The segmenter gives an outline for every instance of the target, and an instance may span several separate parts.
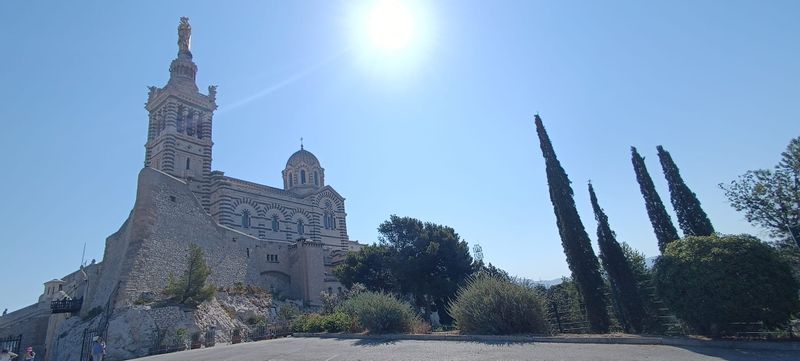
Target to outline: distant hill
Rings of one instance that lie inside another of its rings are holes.
[[[557,279],[545,280],[536,280],[524,279],[527,281],[531,282],[535,284],[543,285],[543,286],[548,288],[562,283],[562,278],[555,278]],[[651,257],[645,258],[645,264],[648,269],[652,269],[657,258],[658,257]]]
[[[557,285],[562,283],[562,278],[555,278],[557,279],[545,280],[537,280],[539,281],[533,280],[528,280],[533,283],[541,285],[547,288]]]

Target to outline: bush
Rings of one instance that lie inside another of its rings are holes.
[[[696,332],[707,335],[720,336],[731,330],[733,322],[763,322],[768,327],[782,326],[788,322],[792,312],[798,309],[798,283],[792,276],[790,268],[771,248],[754,237],[747,235],[726,236],[690,237],[670,243],[661,257],[655,262],[654,281],[658,294],[676,314]]]
[[[298,307],[293,304],[289,303],[280,307],[278,314],[279,317],[284,320],[290,320],[300,315],[300,311]]]
[[[267,324],[267,317],[264,315],[257,315],[250,317],[245,322],[249,325],[263,325]]]
[[[346,313],[340,311],[327,315],[323,316],[323,329],[327,332],[355,332],[359,331],[358,323],[353,316]]]
[[[293,332],[323,332],[323,319],[322,315],[315,313],[301,315],[294,319],[291,327]]]
[[[462,333],[481,334],[509,334],[532,333],[548,333],[548,326],[545,322],[542,297],[536,290],[504,279],[484,275],[472,279],[456,293],[456,298],[449,306],[449,311]]]
[[[406,332],[411,330],[415,315],[409,304],[401,301],[391,295],[385,293],[367,292],[362,292],[343,302],[339,307],[338,311],[343,312],[353,317],[358,323],[362,327],[371,333],[379,333]]]

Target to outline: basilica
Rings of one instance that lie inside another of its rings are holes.
[[[46,282],[37,303],[0,317],[0,333],[18,332],[23,334],[17,342],[35,346],[39,350],[48,350],[45,359],[71,359],[87,341],[91,330],[118,342],[120,358],[146,354],[145,345],[154,337],[130,340],[128,334],[147,321],[148,333],[139,328],[139,333],[151,335],[166,327],[199,326],[194,318],[185,315],[179,307],[146,307],[161,297],[168,282],[186,271],[188,250],[194,245],[200,247],[211,270],[207,282],[221,290],[238,284],[266,289],[274,298],[290,300],[313,307],[321,305],[321,294],[343,292],[342,286],[331,271],[349,252],[360,249],[361,244],[348,238],[344,198],[326,182],[325,171],[317,157],[301,145],[288,159],[282,173],[283,187],[274,187],[232,177],[219,170],[212,170],[213,121],[216,108],[216,86],[209,86],[207,93],[201,93],[196,83],[197,68],[191,52],[191,27],[187,18],[181,18],[178,28],[178,53],[169,66],[169,79],[163,87],[150,86],[145,107],[148,115],[144,165],[138,176],[136,198],[130,214],[117,231],[107,237],[102,261],[94,262],[60,278]]]

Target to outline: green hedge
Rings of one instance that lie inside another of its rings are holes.
[[[793,278],[790,268],[768,245],[749,235],[689,237],[670,243],[661,257],[655,262],[654,281],[658,295],[665,301],[671,310],[697,332],[708,335],[719,336],[735,330],[734,322],[763,322],[768,327],[784,326],[789,320],[791,313],[798,310],[798,282]]]

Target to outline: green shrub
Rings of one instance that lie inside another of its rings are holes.
[[[317,332],[355,332],[359,331],[358,323],[353,316],[343,312],[337,312],[327,315],[323,315],[316,313],[304,314],[296,318],[292,323],[292,332],[306,332],[310,333]]]
[[[768,327],[782,326],[788,322],[792,312],[798,310],[798,283],[792,276],[789,266],[767,245],[750,235],[689,237],[670,243],[661,257],[655,262],[654,281],[658,294],[678,317],[684,321],[696,332],[707,335],[720,336],[733,329],[732,322],[763,322]]]
[[[315,313],[311,313],[309,314],[303,314],[294,319],[291,326],[293,332],[323,332],[322,321],[322,315]]]
[[[338,311],[343,312],[351,316],[357,320],[359,325],[371,333],[379,333],[406,332],[411,330],[415,315],[409,304],[401,301],[391,295],[385,293],[367,292],[362,292],[343,302],[339,307]]]
[[[289,320],[294,318],[300,315],[300,311],[298,307],[293,304],[289,303],[280,307],[278,311],[278,315],[281,319],[285,320]]]
[[[489,276],[479,276],[472,279],[457,292],[456,298],[449,306],[449,311],[462,333],[481,334],[509,334],[532,333],[548,333],[548,327],[545,321],[541,295],[536,290],[507,280]]]
[[[246,321],[247,324],[250,325],[266,324],[267,323],[267,319],[265,315],[254,315],[256,316],[249,317]]]
[[[334,313],[323,316],[323,329],[327,332],[355,332],[359,331],[358,323],[353,316],[343,312],[339,311]]]

